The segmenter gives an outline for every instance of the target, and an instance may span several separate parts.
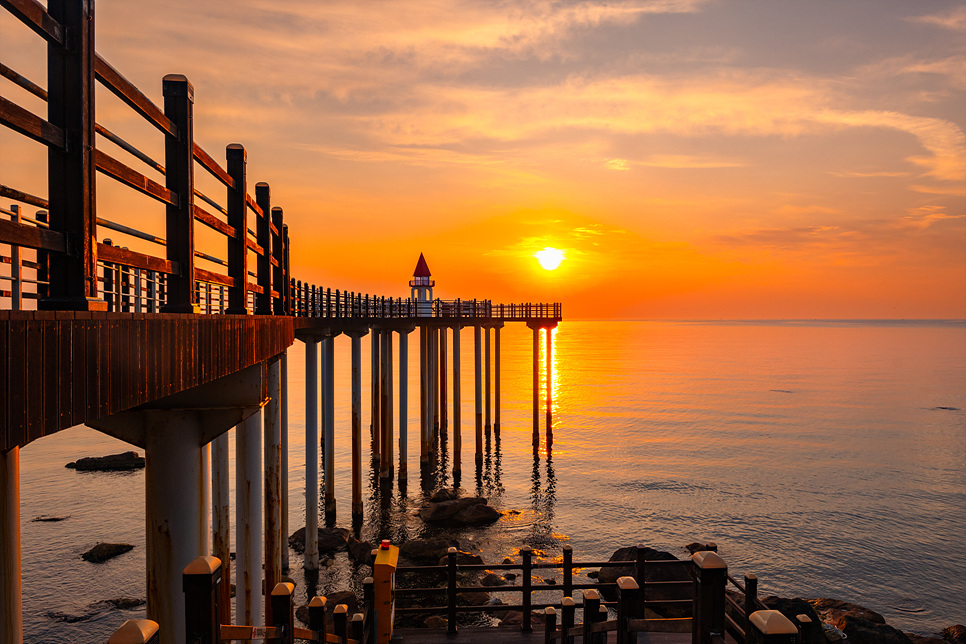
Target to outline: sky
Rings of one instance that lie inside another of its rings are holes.
[[[945,0],[615,0],[611,1],[265,0],[136,2],[97,0],[95,48],[160,106],[163,75],[185,73],[195,88],[195,138],[212,156],[223,161],[226,144],[240,142],[248,152],[248,182],[267,181],[291,231],[295,277],[333,288],[405,297],[419,253],[424,253],[436,281],[435,296],[500,302],[561,301],[565,317],[635,319],[734,318],[966,318],[966,2]],[[39,194],[46,191],[43,149],[6,130],[0,132],[0,183]],[[163,207],[99,177],[97,214],[163,235]],[[34,34],[0,11],[0,56],[8,66],[45,86],[44,49]],[[104,90],[97,91],[97,121],[162,160],[163,138]],[[43,105],[1,78],[0,94],[42,115]],[[533,254],[547,246],[564,250],[564,260],[555,271],[543,270]],[[216,185],[199,176],[201,190],[223,202]]]

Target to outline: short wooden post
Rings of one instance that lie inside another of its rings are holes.
[[[751,644],[752,640],[752,634],[750,626],[750,617],[758,608],[758,579],[755,574],[751,573],[744,576],[745,597],[744,598],[744,606],[745,622],[744,626],[745,632],[745,644]]]
[[[308,605],[309,621],[309,627],[318,637],[318,642],[326,642],[327,629],[326,616],[326,607],[327,599],[323,596],[315,596],[310,601]]]
[[[272,608],[271,613],[272,626],[282,629],[282,638],[274,640],[280,644],[294,644],[294,604],[293,600],[294,584],[287,582],[279,582],[272,591],[270,600]]]
[[[586,644],[591,644],[596,640],[595,635],[592,630],[593,625],[597,622],[599,610],[601,608],[599,591],[593,589],[584,590],[583,597],[583,642]]]
[[[557,614],[555,608],[551,607],[547,607],[545,610],[545,644],[551,644],[556,640],[557,626]]]
[[[574,638],[567,633],[574,627],[576,606],[574,600],[571,596],[565,596],[562,600],[561,605],[562,611],[561,628],[562,642],[565,644],[574,644]]]
[[[699,551],[692,555],[694,581],[693,624],[692,640],[694,644],[710,644],[714,635],[723,636],[725,620],[725,590],[727,578],[727,565],[719,555],[712,551]]]
[[[759,610],[751,614],[749,618],[749,629],[752,633],[752,641],[756,644],[797,644],[799,636],[798,630],[794,623],[778,610]]]
[[[522,602],[523,610],[522,631],[527,632],[532,632],[531,616],[532,594],[532,549],[528,546],[524,546],[520,551],[522,562]]]
[[[563,551],[563,569],[562,573],[563,579],[563,593],[565,597],[573,597],[573,553],[571,545],[564,545],[562,549]]]
[[[335,607],[333,614],[333,631],[340,644],[347,644],[348,636],[347,629],[348,625],[347,620],[347,610],[348,608],[346,604],[340,604]]]
[[[144,619],[145,620],[126,620],[110,637],[107,644],[157,644],[160,640],[159,626],[156,622]]]
[[[352,639],[361,644],[364,642],[365,620],[364,614],[360,613],[356,613],[351,617],[350,631],[350,635]]]
[[[218,558],[209,556],[199,556],[183,570],[183,590],[185,597],[185,632],[187,642],[217,642],[220,629],[218,621],[218,585],[221,580],[221,562]]]
[[[457,581],[457,549],[454,547],[449,547],[447,553],[448,590],[447,595],[447,606],[448,610],[447,617],[448,621],[447,632],[453,634],[457,634],[456,611]]]
[[[194,232],[193,206],[194,202],[193,111],[193,87],[184,75],[172,74],[163,78],[164,113],[174,124],[177,129],[175,134],[167,133],[165,137],[165,171],[166,187],[177,195],[176,205],[167,204],[166,209],[166,247],[167,259],[178,263],[178,274],[168,276],[167,301],[162,308],[162,312],[181,313],[200,313],[194,283]]]
[[[618,603],[617,638],[617,644],[629,644],[637,641],[636,633],[630,630],[629,621],[639,616],[640,599],[639,586],[633,577],[625,576],[617,580],[619,598]]]

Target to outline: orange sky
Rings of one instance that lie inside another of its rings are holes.
[[[670,0],[470,3],[444,0],[138,2],[97,0],[97,50],[159,104],[162,75],[184,72],[196,87],[195,137],[215,158],[224,159],[224,145],[239,141],[249,150],[249,182],[268,181],[293,233],[292,261],[299,277],[337,288],[403,296],[420,251],[426,254],[441,298],[489,298],[495,301],[559,300],[572,318],[966,318],[966,5],[953,1],[855,0],[844,2]],[[0,183],[44,194],[43,150],[5,129],[0,134]],[[163,235],[163,207],[99,177],[98,214]],[[5,64],[44,86],[43,48],[38,37],[0,11],[0,54]],[[105,91],[98,91],[98,120],[161,160],[164,140]],[[556,272],[543,271],[532,254],[546,246],[564,249],[567,257]],[[43,105],[0,78],[0,94],[42,114]],[[201,190],[219,194],[201,177]]]

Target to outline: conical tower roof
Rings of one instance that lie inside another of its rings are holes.
[[[413,277],[430,277],[431,273],[427,263],[422,253],[421,252],[415,269],[414,270]]]

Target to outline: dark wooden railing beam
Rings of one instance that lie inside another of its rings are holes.
[[[29,204],[45,210],[49,208],[49,204],[47,200],[4,185],[0,184],[0,198],[6,198]]]
[[[95,150],[94,155],[97,169],[106,175],[144,194],[170,206],[179,207],[179,195],[157,182],[134,170],[120,161],[100,150]]]
[[[37,0],[0,0],[0,6],[5,8],[22,22],[50,43],[62,46],[64,42],[64,30],[61,23],[54,19],[46,9]]]
[[[134,85],[123,76],[100,56],[95,54],[95,71],[96,77],[107,89],[158,129],[171,136],[179,137],[178,126]]]
[[[193,156],[209,173],[223,183],[227,188],[234,188],[234,182],[230,175],[202,148],[197,143],[193,143]]]
[[[63,129],[49,122],[3,97],[0,97],[0,123],[21,134],[46,145],[63,149],[65,147],[66,139]]]

